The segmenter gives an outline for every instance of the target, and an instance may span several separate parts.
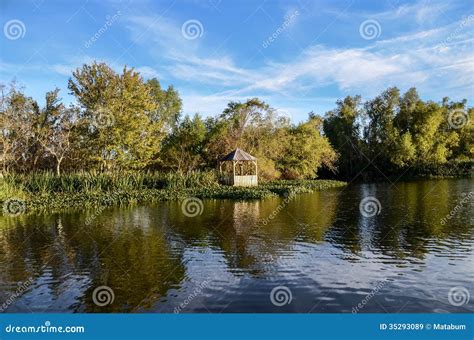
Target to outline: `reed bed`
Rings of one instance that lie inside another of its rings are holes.
[[[303,193],[343,186],[345,182],[322,180],[295,180],[291,181],[281,180],[264,183],[256,187],[232,187],[220,185],[217,174],[213,171],[188,173],[134,172],[112,172],[108,173],[92,172],[80,172],[65,174],[58,176],[50,172],[27,174],[6,174],[0,181],[0,204],[11,198],[18,199],[25,202],[25,211],[50,210],[57,210],[98,206],[120,205],[181,199],[187,197],[197,197],[203,199],[223,199],[246,200],[264,199],[269,197],[286,196],[293,193]]]
[[[66,174],[58,176],[51,172],[40,172],[42,173],[24,174],[8,174],[4,175],[3,182],[11,187],[21,188],[21,190],[31,194],[56,193],[75,193],[79,192],[84,193],[106,192],[123,191],[145,189],[179,189],[209,187],[218,186],[217,177],[214,172],[195,172],[187,174],[177,173],[143,172],[112,172],[108,173],[94,172],[78,172]]]

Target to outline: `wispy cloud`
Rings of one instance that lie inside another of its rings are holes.
[[[331,48],[321,44],[307,47],[300,55],[290,61],[268,60],[258,68],[239,66],[230,54],[212,55],[212,47],[203,46],[203,41],[191,43],[181,38],[179,23],[168,20],[155,23],[149,18],[131,18],[129,27],[135,37],[145,29],[152,33],[152,39],[158,53],[167,60],[162,68],[168,77],[181,80],[190,83],[201,84],[206,93],[213,90],[217,93],[224,91],[235,99],[246,96],[263,95],[270,97],[279,97],[283,94],[289,96],[312,96],[318,88],[335,85],[343,92],[360,93],[364,95],[372,95],[389,86],[409,87],[414,86],[424,88],[444,82],[443,88],[467,88],[463,91],[468,95],[470,84],[469,80],[473,75],[472,43],[469,39],[451,42],[451,47],[442,49],[443,42],[461,21],[443,27],[413,32],[388,39],[376,41],[363,48]],[[446,4],[420,2],[415,4],[400,6],[391,11],[379,13],[377,17],[394,20],[405,16],[415,17],[424,21],[428,15],[442,11]],[[216,109],[212,103],[221,102],[222,96],[212,97],[207,96],[205,101],[212,110]],[[470,34],[468,29],[461,33],[465,39]],[[196,102],[196,96],[187,99]]]
[[[397,6],[397,2],[393,1],[392,9],[383,12],[377,13],[374,17],[384,20],[413,19],[419,24],[430,22],[432,22],[449,9],[453,5],[446,1],[435,1],[423,0],[410,4],[404,4]]]
[[[224,2],[215,8],[211,6],[201,12],[201,2],[196,2],[196,8],[191,4],[172,13],[162,8],[155,12],[149,9],[155,6],[153,2],[128,10],[124,9],[119,22],[90,49],[81,52],[74,44],[78,42],[82,45],[85,35],[79,33],[75,42],[61,41],[55,51],[44,50],[29,60],[27,56],[9,57],[24,50],[16,47],[20,42],[29,48],[28,36],[23,40],[4,44],[10,50],[2,55],[0,62],[1,80],[6,82],[14,77],[47,90],[69,76],[74,69],[99,57],[120,72],[125,63],[132,66],[146,78],[156,77],[166,84],[174,84],[182,95],[186,113],[200,112],[211,114],[221,112],[229,100],[242,100],[257,96],[268,101],[272,106],[296,113],[301,119],[309,111],[330,108],[336,97],[359,94],[365,97],[373,96],[389,86],[398,86],[403,90],[415,85],[427,98],[440,100],[442,96],[473,99],[474,59],[473,51],[474,33],[474,13],[467,13],[465,3],[458,1],[419,1],[407,4],[394,0],[371,6],[353,6],[347,12],[349,1],[342,5],[330,1],[281,3],[279,7],[260,4],[257,11],[251,6],[228,7]],[[285,17],[297,10],[298,16],[268,49],[263,48],[261,42],[284,22]],[[373,40],[365,40],[359,34],[359,25],[367,19],[378,20],[382,33]],[[196,39],[186,39],[181,27],[188,19],[202,19],[203,33]],[[81,12],[75,18],[81,33],[90,18]],[[27,22],[29,32],[34,33],[32,19]],[[28,60],[23,64],[16,64],[17,60]],[[240,15],[246,18],[244,23],[240,22]]]

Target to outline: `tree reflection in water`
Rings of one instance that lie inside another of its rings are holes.
[[[187,301],[183,312],[230,311],[276,311],[268,299],[268,293],[276,283],[292,286],[294,299],[286,311],[350,311],[363,292],[370,291],[377,282],[388,282],[379,293],[384,298],[409,302],[408,311],[471,311],[471,305],[455,308],[439,302],[441,296],[454,284],[472,288],[473,277],[467,270],[473,259],[473,201],[466,201],[443,226],[441,222],[473,188],[472,180],[442,180],[387,184],[362,184],[340,189],[297,195],[287,201],[283,198],[274,198],[258,201],[205,200],[202,214],[192,217],[184,215],[178,201],[146,206],[109,208],[102,211],[71,212],[0,218],[0,302],[7,300],[20,284],[32,278],[33,282],[8,308],[7,312],[128,312],[161,311],[170,312]],[[377,197],[382,208],[379,215],[364,218],[359,211],[359,202],[366,196]],[[92,298],[94,288],[103,285],[112,288],[115,298],[112,304],[102,307],[96,305]],[[375,302],[382,304],[374,298],[374,305],[367,307],[367,311],[381,311]],[[419,290],[424,291],[423,299],[419,298]],[[199,294],[193,294],[200,285]]]

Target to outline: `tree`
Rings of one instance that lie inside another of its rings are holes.
[[[73,79],[69,79],[69,88],[76,97],[81,109],[81,118],[90,124],[84,124],[83,134],[88,138],[87,145],[93,160],[100,165],[101,169],[106,170],[114,168],[133,169],[142,169],[157,161],[155,156],[159,152],[162,140],[166,135],[165,124],[170,121],[171,112],[176,109],[176,96],[173,110],[160,110],[159,105],[157,82],[151,82],[151,87],[140,77],[139,73],[125,67],[121,74],[117,74],[106,64],[93,63],[92,65],[85,65],[73,73]],[[169,90],[170,96],[173,90]]]
[[[299,124],[290,130],[290,135],[289,142],[279,165],[285,178],[294,179],[303,179],[301,178],[313,179],[317,177],[318,170],[323,166],[335,171],[335,163],[338,157],[337,153],[333,149],[327,138],[321,135],[322,120],[318,117],[314,116],[310,116],[308,121]]]
[[[7,93],[2,90],[1,109],[0,121],[2,124],[1,147],[2,153],[2,163],[3,171],[7,171],[10,167],[18,171],[25,171],[33,169],[37,158],[36,141],[34,132],[37,130],[37,125],[39,114],[39,109],[37,104],[32,98],[27,96],[12,84]]]
[[[257,98],[253,98],[243,102],[230,102],[221,115],[215,118],[211,118],[206,121],[207,133],[206,141],[204,149],[204,157],[208,165],[215,166],[219,158],[235,148],[239,147],[251,153],[259,159],[259,176],[266,178],[278,178],[280,174],[276,167],[276,163],[283,151],[285,144],[286,124],[269,105]]]
[[[352,97],[348,96],[342,100],[338,100],[336,103],[337,106],[335,110],[327,112],[323,123],[323,130],[325,135],[340,157],[338,158],[337,167],[342,176],[347,177],[359,170],[366,161],[359,151],[363,146],[360,140],[361,131],[360,130],[360,121],[362,112],[361,103],[361,96]]]
[[[395,141],[399,138],[399,134],[394,125],[394,120],[398,112],[400,100],[400,93],[398,88],[394,87],[386,90],[380,95],[365,104],[365,114],[368,119],[368,123],[365,127],[364,131],[365,141],[367,144],[366,156],[369,157],[371,162],[378,158],[377,164],[384,166],[389,164],[390,155],[395,152]]]
[[[167,138],[165,139],[162,153],[163,165],[164,168],[171,169],[181,172],[190,172],[204,165],[203,156],[202,158],[204,142],[206,135],[206,127],[201,117],[196,113],[192,119],[188,116],[185,116],[184,118]]]
[[[178,92],[174,88],[173,86],[169,86],[166,90],[162,90],[160,83],[155,77],[145,82],[150,91],[150,95],[157,105],[157,109],[155,113],[151,118],[153,120],[157,122],[162,122],[164,129],[168,131],[175,127],[181,113],[182,107],[182,102]]]
[[[227,122],[228,131],[227,142],[231,148],[235,148],[243,142],[242,137],[246,129],[251,126],[255,127],[261,125],[264,120],[269,120],[272,113],[272,111],[268,104],[256,98],[252,98],[243,103],[231,101],[220,117],[223,120]]]
[[[68,109],[61,107],[61,112],[58,118],[53,125],[52,125],[43,133],[39,136],[39,142],[46,152],[54,158],[55,162],[55,169],[58,176],[61,174],[61,165],[65,158],[70,156],[73,148],[73,131],[74,127],[73,114],[74,110],[72,108]]]

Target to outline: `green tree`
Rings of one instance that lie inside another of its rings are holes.
[[[367,145],[365,153],[372,163],[376,159],[376,163],[383,167],[389,165],[390,155],[394,154],[396,142],[400,136],[394,125],[394,120],[399,110],[400,94],[398,88],[394,87],[386,90],[380,95],[365,104],[365,114],[368,119],[368,123],[365,127],[364,131],[365,141]]]
[[[152,115],[151,119],[162,124],[165,130],[168,131],[175,127],[182,110],[182,101],[178,93],[173,86],[169,86],[166,90],[163,90],[159,82],[155,77],[145,82],[150,91],[150,93],[157,106],[156,112]]]
[[[366,161],[359,152],[363,146],[360,140],[360,121],[362,112],[361,103],[361,96],[352,97],[348,96],[343,100],[338,100],[336,109],[327,113],[324,119],[323,126],[323,130],[325,135],[329,140],[331,144],[340,156],[337,163],[338,172],[343,176],[347,177],[358,171]]]
[[[289,139],[286,150],[279,165],[285,178],[294,179],[300,179],[302,178],[313,179],[317,177],[318,170],[323,166],[335,171],[335,163],[338,157],[337,153],[333,149],[328,139],[321,134],[322,124],[322,120],[318,117],[314,116],[310,116],[308,121],[299,124],[290,130]]]
[[[281,176],[276,165],[283,152],[286,140],[285,139],[286,131],[288,123],[278,116],[277,112],[266,103],[257,98],[253,98],[243,102],[230,102],[227,107],[220,116],[207,122],[209,134],[206,145],[206,159],[215,160],[237,147],[241,148],[252,154],[258,158],[260,176],[269,179]]]
[[[192,120],[187,114],[184,118],[167,138],[165,139],[162,153],[163,167],[168,169],[172,169],[181,172],[190,172],[203,166],[204,162],[202,155],[203,155],[203,149],[206,136],[206,127],[204,122],[198,114],[195,114]]]
[[[168,119],[161,117],[158,100],[156,96],[157,88],[152,88],[132,69],[124,68],[121,74],[117,74],[106,64],[93,63],[92,65],[85,65],[73,73],[73,78],[69,80],[69,88],[76,97],[81,109],[81,118],[86,122],[83,126],[83,134],[86,138],[87,154],[90,154],[93,161],[101,165],[104,170],[114,168],[142,169],[156,161],[154,157],[159,150],[163,139],[166,135],[164,127]]]
[[[268,120],[272,110],[269,105],[257,98],[252,98],[243,103],[231,101],[220,117],[223,120],[227,122],[228,133],[226,142],[232,149],[242,144],[243,140],[242,138],[246,129],[252,126],[259,126],[264,120]]]

